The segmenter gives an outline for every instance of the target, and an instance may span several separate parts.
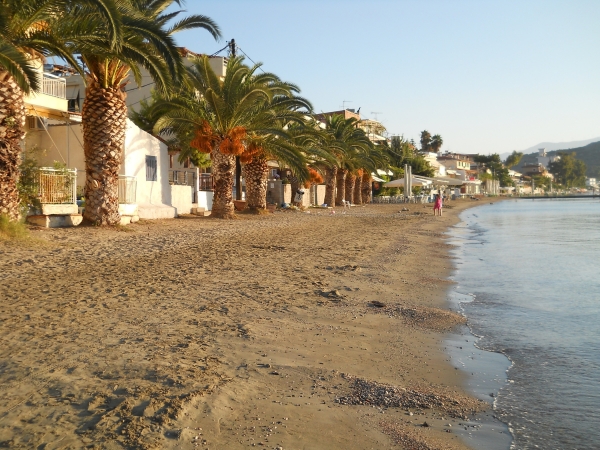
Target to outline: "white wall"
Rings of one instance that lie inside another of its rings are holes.
[[[141,130],[128,119],[127,124],[125,142],[125,154],[120,173],[123,175],[136,177],[137,181],[137,204],[142,205],[150,204],[153,205],[171,205],[171,191],[168,176],[169,158],[166,145],[149,134]],[[146,181],[146,156],[157,156],[157,181]]]
[[[197,206],[205,208],[206,211],[210,211],[212,210],[213,198],[214,194],[213,191],[198,191],[197,194]]]
[[[171,205],[176,208],[177,215],[184,214],[190,214],[192,209],[194,206],[192,202],[192,186],[180,185],[171,185],[171,197],[172,201]]]
[[[154,137],[138,128],[134,123],[127,119],[124,157],[119,174],[136,177],[137,183],[136,200],[138,205],[171,205],[171,191],[168,176],[169,158],[166,145]],[[77,186],[85,186],[85,161],[84,157],[82,129],[81,124],[68,126],[49,126],[49,131],[39,130],[32,131],[27,135],[26,148],[30,149],[34,144],[47,151],[38,158],[41,165],[50,167],[56,161],[66,164],[68,168],[74,168],[78,169]],[[146,181],[146,155],[157,156],[157,181]]]

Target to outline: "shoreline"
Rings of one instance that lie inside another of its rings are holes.
[[[508,371],[512,366],[512,362],[504,353],[485,350],[478,345],[482,337],[475,334],[468,322],[468,318],[462,305],[473,301],[473,295],[462,291],[460,284],[455,284],[448,292],[449,306],[467,317],[467,322],[462,328],[448,335],[444,341],[449,355],[454,365],[466,375],[464,386],[473,396],[489,403],[494,408],[498,393],[508,382]],[[461,433],[465,442],[475,449],[496,450],[507,450],[511,447],[514,437],[508,425],[495,417],[494,409],[469,422]],[[447,241],[456,247],[451,252],[453,256],[460,258],[461,240],[466,239],[459,226],[460,222],[449,228]],[[461,268],[456,264],[450,279],[455,280]]]
[[[447,293],[452,265],[445,233],[457,221],[459,212],[477,202],[453,200],[440,219],[433,216],[430,205],[389,205],[369,205],[331,215],[321,211],[276,213],[271,216],[244,216],[230,222],[188,217],[170,221],[142,222],[122,231],[89,228],[33,231],[47,245],[28,248],[0,244],[0,290],[10,293],[0,312],[4,349],[0,354],[3,399],[0,404],[0,442],[19,449],[52,442],[52,448],[275,448],[379,448],[426,442],[431,448],[468,449],[454,431],[466,413],[482,407],[463,391],[464,376],[453,368],[443,350],[444,336],[457,322],[448,312]],[[458,399],[462,409],[405,407],[423,394],[434,403],[443,399]],[[388,392],[384,398],[367,397],[381,388]],[[344,404],[354,397],[369,404]]]

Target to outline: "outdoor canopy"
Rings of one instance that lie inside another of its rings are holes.
[[[414,186],[427,186],[431,184],[431,181],[426,180],[417,178],[414,175],[411,180],[411,185]],[[405,178],[400,178],[399,179],[393,180],[384,184],[384,187],[404,187]]]

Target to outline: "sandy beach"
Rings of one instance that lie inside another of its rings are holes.
[[[383,205],[303,212],[281,212],[258,216],[241,214],[238,220],[228,221],[192,216],[167,221],[145,222],[118,229],[82,228],[33,230],[31,243],[0,243],[0,447],[20,449],[232,449],[254,447],[269,449],[467,449],[453,431],[464,418],[488,407],[461,391],[461,373],[450,365],[441,345],[444,335],[464,319],[446,310],[447,276],[453,266],[443,234],[464,208],[481,203],[467,200],[450,202],[442,217],[434,217],[430,205]]]

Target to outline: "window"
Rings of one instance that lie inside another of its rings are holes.
[[[174,155],[169,155],[169,168],[172,169],[173,169],[174,159]]]
[[[157,181],[157,158],[156,156],[152,156],[146,155],[146,181]]]

